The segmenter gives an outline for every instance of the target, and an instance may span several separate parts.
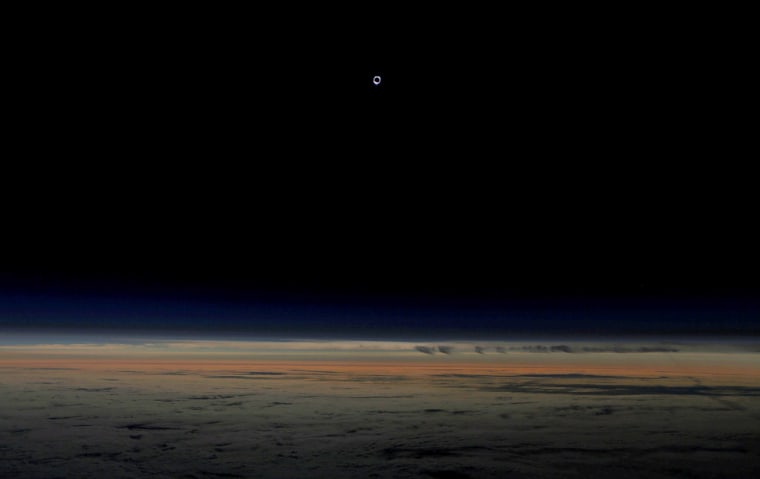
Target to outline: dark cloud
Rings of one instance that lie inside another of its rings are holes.
[[[671,353],[680,351],[678,349],[670,347],[637,347],[639,348],[616,346],[610,347],[583,347],[580,351],[587,352],[605,352],[628,353],[666,352]]]
[[[597,375],[592,374],[570,373],[565,374],[523,374],[513,375],[510,377],[533,378],[558,378],[560,379],[577,378],[610,379],[617,379],[621,380],[634,378],[630,376]]]
[[[508,349],[515,351],[538,352],[549,352],[549,348],[547,346],[539,345],[527,345],[523,346],[513,346]]]
[[[389,447],[379,451],[386,459],[409,458],[415,459],[448,457],[449,456],[455,457],[472,456],[488,450],[488,447],[476,446],[442,447]]]
[[[221,379],[233,379],[252,380],[256,380],[277,379],[268,376],[270,375],[256,375],[252,376],[246,375],[209,375],[207,376],[203,376],[204,378]]]
[[[641,347],[637,349],[633,352],[679,352],[679,350],[675,348],[663,347]]]
[[[666,386],[584,383],[542,385],[533,383],[526,384],[518,383],[509,383],[498,386],[483,386],[478,389],[485,391],[502,391],[547,394],[563,394],[585,396],[605,395],[610,396],[660,395],[677,396],[702,396],[723,399],[719,396],[755,397],[760,397],[760,388],[754,387],[733,386],[717,387],[695,386]]]
[[[679,352],[677,348],[665,346],[643,346],[639,347],[611,346],[596,346],[572,347],[564,344],[547,346],[538,344],[538,345],[509,346],[510,351],[532,352],[543,353],[554,352],[575,353],[579,352],[588,353],[606,352],[623,353],[639,353],[662,352],[672,353]],[[506,349],[497,346],[496,351],[504,353]]]
[[[475,351],[480,354],[484,354],[485,348],[484,348],[480,346],[475,346]]]
[[[568,353],[572,352],[571,348],[569,346],[563,345],[554,345],[550,347],[550,351],[553,352],[563,352]]]
[[[452,346],[440,345],[436,347],[435,346],[431,347],[427,346],[415,346],[415,350],[426,354],[433,355],[436,351],[445,354],[451,354],[455,348]]]
[[[117,428],[132,430],[178,430],[181,428],[175,427],[165,426],[148,424],[142,423],[138,423],[134,424],[129,424],[121,426],[117,426]]]

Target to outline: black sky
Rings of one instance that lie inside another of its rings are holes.
[[[677,302],[686,311],[700,310],[700,301],[752,305],[759,295],[756,208],[749,125],[744,119],[750,74],[742,57],[742,31],[721,18],[695,20],[683,12],[640,13],[626,20],[616,13],[575,12],[574,22],[560,14],[519,12],[503,18],[471,15],[454,24],[442,20],[385,22],[385,16],[358,16],[343,29],[254,27],[226,15],[199,23],[173,15],[159,20],[58,22],[53,18],[16,37],[17,88],[8,94],[15,106],[7,134],[16,141],[13,158],[3,166],[2,256],[0,286],[9,296],[55,290],[57,297],[80,294],[139,298],[176,295],[257,304],[268,295],[334,311],[334,305],[426,305],[440,312],[452,301],[497,308],[515,301],[570,301],[657,304]],[[380,88],[370,85],[373,74],[384,76]],[[758,328],[743,318],[744,330]]]

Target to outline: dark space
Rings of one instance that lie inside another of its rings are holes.
[[[489,310],[591,308],[601,310],[670,309],[739,311],[734,322],[708,329],[757,333],[758,239],[753,223],[758,197],[751,172],[747,93],[750,81],[741,28],[724,27],[732,17],[680,11],[601,12],[592,10],[404,13],[376,8],[337,25],[307,20],[313,11],[285,18],[272,12],[104,12],[99,18],[72,11],[21,14],[13,50],[15,88],[5,93],[12,104],[6,134],[15,144],[3,166],[2,254],[0,284],[8,308],[16,294],[95,295],[171,302],[189,296],[212,303],[286,303],[353,308]],[[383,76],[381,86],[370,84],[375,73]]]

